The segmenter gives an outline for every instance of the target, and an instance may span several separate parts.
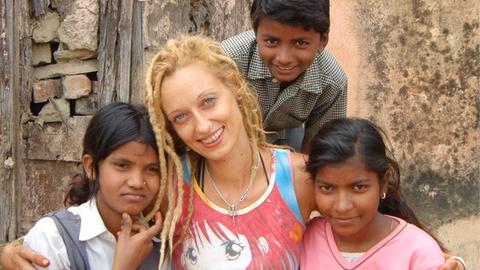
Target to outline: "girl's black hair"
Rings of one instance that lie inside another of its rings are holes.
[[[283,24],[290,25],[288,26],[302,27],[306,30],[312,28],[319,34],[323,35],[329,32],[330,24],[329,5],[329,0],[254,0],[251,6],[250,12],[250,16],[253,28],[256,33],[261,19],[268,18]]]
[[[90,121],[84,135],[82,156],[86,154],[90,155],[93,160],[93,171],[91,175],[99,176],[99,163],[110,155],[117,148],[131,141],[135,141],[149,145],[158,153],[154,132],[150,123],[148,113],[145,107],[138,105],[133,105],[122,102],[114,102],[99,109]],[[89,179],[85,171],[74,176],[64,200],[64,205],[79,205],[91,199],[99,190],[99,179]]]
[[[391,151],[384,142],[384,138],[388,140],[383,130],[371,122],[365,119],[355,118],[344,118],[329,121],[321,128],[311,142],[309,157],[307,164],[307,170],[314,180],[318,170],[327,165],[342,163],[357,154],[369,169],[376,172],[382,188],[386,180],[388,186],[386,198],[381,200],[378,211],[383,214],[399,217],[427,232],[435,239],[443,251],[446,251],[442,243],[426,230],[411,208],[408,205],[401,191],[400,171],[398,163],[395,159]]]

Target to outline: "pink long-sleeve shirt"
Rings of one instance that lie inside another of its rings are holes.
[[[443,254],[440,248],[434,239],[425,232],[414,225],[410,224],[399,218],[391,217],[397,219],[400,223],[398,227],[389,235],[374,246],[353,262],[348,262],[342,255],[335,242],[331,226],[324,218],[316,218],[309,223],[301,247],[301,270],[312,269],[342,269],[371,270],[381,269],[398,270],[414,269],[417,270],[428,270],[438,269],[444,262]]]

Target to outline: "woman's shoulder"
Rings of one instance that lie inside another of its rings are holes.
[[[305,167],[306,162],[308,158],[308,156],[302,153],[299,153],[291,150],[287,148],[270,148],[270,151],[272,151],[275,153],[284,153],[288,155],[290,159],[291,163],[295,168],[296,169],[298,169],[303,172],[306,172]]]
[[[308,159],[308,156],[304,154],[295,152],[294,151],[290,151],[290,155],[294,171],[295,181],[298,182],[308,185],[312,184],[310,177],[311,178],[309,174],[306,169],[306,163]]]
[[[270,150],[277,155],[284,155],[288,156],[289,163],[288,163],[291,168],[293,174],[293,178],[295,183],[300,182],[301,185],[305,184],[307,185],[311,185],[310,177],[306,169],[306,163],[308,156],[304,154],[295,152],[288,149],[282,148],[271,148]]]
[[[298,203],[304,220],[307,220],[311,212],[315,209],[315,205],[313,197],[313,183],[311,180],[311,178],[306,170],[306,166],[307,156],[303,154],[294,152],[287,149],[273,149],[276,151],[283,152],[287,153],[289,157],[295,191]]]

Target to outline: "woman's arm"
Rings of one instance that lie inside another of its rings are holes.
[[[20,242],[8,244],[2,253],[1,259],[1,263],[6,270],[15,269],[35,269],[35,265],[39,267],[51,267],[51,269],[58,269],[69,268],[69,261],[64,242],[56,227],[55,223],[52,218],[44,217],[36,223],[23,239],[23,246]],[[36,252],[39,252],[45,256],[42,256]]]
[[[16,241],[6,244],[1,253],[0,259],[0,263],[4,270],[15,270],[19,269],[30,270],[36,270],[32,263],[41,267],[47,267],[49,264],[49,260],[43,256],[42,256],[33,250],[27,247],[22,245],[21,241],[16,240]]]
[[[296,196],[298,201],[301,212],[304,219],[305,223],[309,220],[311,212],[316,209],[316,206],[314,198],[313,186],[313,182],[305,167],[307,156],[303,154],[297,153],[292,153],[294,177],[294,183]]]
[[[456,256],[451,256],[447,254],[444,254],[444,255],[446,259],[445,264],[440,267],[439,270],[467,270],[466,266],[464,262],[460,257]]]

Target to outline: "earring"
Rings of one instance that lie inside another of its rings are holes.
[[[185,146],[185,151],[187,152],[191,151],[191,148],[189,146]]]
[[[145,187],[147,185],[146,181],[144,181],[143,184]]]
[[[382,193],[380,197],[382,198],[380,199],[385,199],[387,194],[385,192],[383,193]]]

